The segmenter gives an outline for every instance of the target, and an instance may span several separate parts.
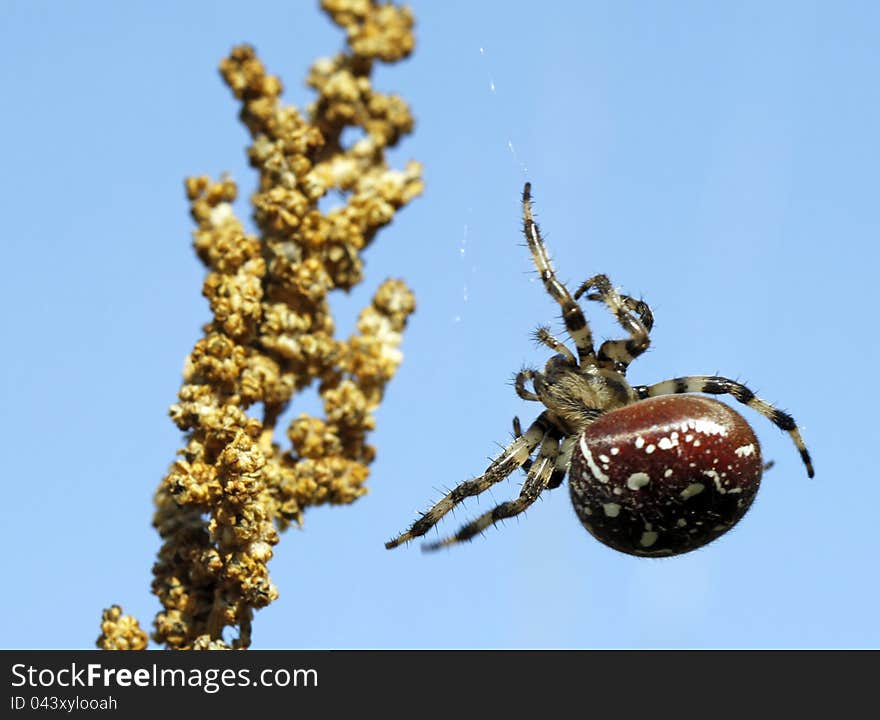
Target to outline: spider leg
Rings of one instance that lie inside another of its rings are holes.
[[[518,515],[527,509],[547,487],[556,466],[559,446],[558,430],[556,433],[549,433],[544,437],[539,454],[529,471],[518,498],[504,502],[465,525],[453,535],[438,541],[423,545],[423,550],[430,551],[469,540],[500,520]]]
[[[554,489],[560,486],[568,472],[570,467],[570,463],[576,439],[576,436],[568,436],[562,441],[553,472],[547,485],[547,489]],[[522,434],[520,422],[518,417],[513,417],[513,428],[515,437],[520,437]],[[534,461],[530,459],[521,465],[523,470],[528,473]]]
[[[740,383],[723,377],[713,376],[688,376],[667,380],[648,386],[638,386],[634,388],[639,399],[681,393],[703,393],[716,395],[727,394],[732,396],[739,402],[747,405],[767,418],[780,429],[789,433],[801,456],[809,477],[813,477],[814,473],[811,458],[793,417],[755,395],[753,391]]]
[[[631,362],[648,348],[650,344],[649,332],[653,324],[653,316],[647,304],[620,294],[611,284],[607,276],[600,274],[585,281],[574,294],[574,299],[578,298],[590,288],[599,291],[587,298],[603,301],[623,328],[630,334],[629,340],[607,340],[601,346],[597,355],[600,366],[610,367],[624,373]]]
[[[529,401],[540,401],[539,396],[535,393],[526,389],[525,384],[529,380],[533,381],[539,373],[535,370],[528,369],[518,372],[515,379],[515,390],[520,398]]]
[[[552,350],[568,358],[574,365],[578,365],[578,360],[568,347],[551,334],[548,327],[542,326],[537,329],[535,333],[535,339]]]
[[[620,298],[628,310],[636,313],[648,332],[652,330],[654,323],[654,318],[653,313],[649,305],[645,302],[624,294],[620,294]],[[591,293],[586,296],[588,300],[602,302],[604,302],[602,295],[598,293]],[[573,296],[577,299],[581,296],[578,292]]]
[[[516,415],[513,419],[513,425],[514,437],[518,438],[522,437],[522,431],[520,421]],[[530,457],[521,466],[523,470],[527,473],[530,469],[532,465],[532,461]]]
[[[572,435],[565,438],[560,445],[559,452],[557,456],[554,469],[547,486],[548,489],[554,489],[560,486],[569,470],[571,459],[577,436]]]
[[[508,476],[527,461],[534,450],[540,444],[551,428],[548,414],[544,411],[532,424],[525,433],[518,436],[491,463],[484,473],[476,478],[463,482],[452,490],[431,508],[405,532],[385,544],[386,549],[392,549],[416,537],[424,535],[451,510],[465,498],[479,494]]]
[[[531,184],[527,182],[524,187],[522,199],[524,226],[524,233],[537,270],[548,293],[562,308],[562,318],[568,333],[575,343],[581,368],[594,362],[595,353],[591,331],[582,310],[563,283],[557,278],[538,227],[534,219],[531,203]]]

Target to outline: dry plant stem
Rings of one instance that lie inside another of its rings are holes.
[[[232,209],[238,188],[231,179],[190,178],[185,185],[195,223],[194,247],[209,271],[202,290],[214,314],[187,360],[177,403],[170,408],[171,419],[186,433],[186,444],[157,490],[154,523],[164,541],[154,571],[153,590],[164,607],[156,616],[153,640],[173,649],[249,647],[253,612],[279,597],[266,568],[279,534],[311,505],[349,503],[367,492],[364,484],[376,451],[366,441],[386,384],[401,363],[401,334],[415,306],[414,297],[402,280],[385,280],[359,317],[356,333],[346,340],[336,340],[328,293],[352,288],[363,279],[362,251],[405,204],[422,191],[421,166],[413,161],[402,170],[388,169],[384,152],[413,129],[412,115],[402,98],[373,91],[369,78],[374,60],[392,62],[406,57],[414,46],[410,9],[363,0],[323,0],[322,7],[347,33],[349,51],[313,64],[307,80],[318,96],[304,114],[280,102],[281,81],[267,73],[251,46],[237,46],[219,65],[223,78],[242,105],[240,116],[253,137],[248,156],[260,179],[251,201],[259,235],[248,234]],[[279,438],[278,421],[296,393],[316,382],[324,407],[324,418],[300,414]],[[317,202],[329,192],[338,192],[343,203],[324,212]],[[363,129],[363,137],[346,148],[340,137],[349,126]],[[98,645],[113,644],[105,632]],[[223,640],[228,627],[237,638]]]

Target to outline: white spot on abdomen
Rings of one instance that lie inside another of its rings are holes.
[[[633,490],[637,490],[649,483],[651,479],[649,475],[643,472],[638,472],[630,475],[627,481],[627,487]]]
[[[603,473],[596,463],[586,442],[583,436],[580,439],[580,449],[586,461],[590,471],[591,471],[596,479],[603,483],[607,483],[609,480],[609,476]]]
[[[736,448],[735,454],[740,457],[746,457],[751,455],[755,453],[755,449],[754,444],[750,444],[746,445]]]
[[[717,435],[726,436],[728,431],[726,427],[711,420],[704,419],[688,420],[688,426],[698,433],[706,435]]]
[[[660,439],[657,445],[658,448],[662,450],[667,450],[671,449],[677,445],[677,434],[673,432],[673,438],[665,437]]]
[[[602,507],[603,507],[604,512],[607,517],[616,517],[619,515],[621,507],[619,504],[611,502],[613,503],[604,503]]]
[[[647,531],[642,533],[641,537],[639,542],[642,547],[650,547],[657,541],[658,537],[658,533],[655,531]]]
[[[692,483],[685,488],[680,494],[680,496],[684,501],[700,493],[705,489],[705,485],[701,483]]]
[[[712,470],[703,471],[703,474],[712,479],[717,489],[720,494],[725,494],[726,491],[722,484],[722,480],[719,474],[714,469]]]

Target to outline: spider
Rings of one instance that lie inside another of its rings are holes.
[[[641,556],[677,555],[701,547],[727,531],[744,515],[756,494],[763,467],[759,444],[749,424],[735,410],[713,399],[687,393],[728,395],[764,416],[791,437],[811,478],[814,474],[811,459],[794,419],[760,398],[740,382],[717,376],[684,376],[649,385],[630,385],[625,376],[630,363],[648,349],[654,317],[647,303],[619,293],[604,274],[589,277],[573,294],[557,277],[532,212],[530,183],[525,184],[522,196],[524,234],[536,268],[546,291],[559,306],[566,331],[574,345],[574,352],[543,326],[535,332],[536,340],[554,352],[542,371],[526,368],[517,374],[513,386],[521,399],[541,403],[545,408],[524,432],[517,417],[513,419],[514,438],[479,477],[462,482],[426,512],[409,529],[385,544],[389,550],[424,534],[465,498],[480,494],[522,467],[527,474],[518,497],[500,504],[461,527],[455,534],[423,546],[428,551],[470,540],[500,520],[522,514],[546,490],[558,487],[568,475],[571,501],[582,524],[595,538],[621,552]],[[578,302],[581,297],[604,304],[627,334],[625,339],[605,340],[596,351],[590,327]]]

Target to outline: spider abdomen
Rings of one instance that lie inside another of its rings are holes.
[[[581,433],[572,457],[569,478],[570,495],[578,517],[589,532],[601,542],[624,553],[641,556],[667,556],[685,553],[707,544],[731,528],[748,510],[758,489],[763,467],[759,443],[750,425],[739,413],[714,399],[691,395],[678,395],[646,399],[604,414]]]

